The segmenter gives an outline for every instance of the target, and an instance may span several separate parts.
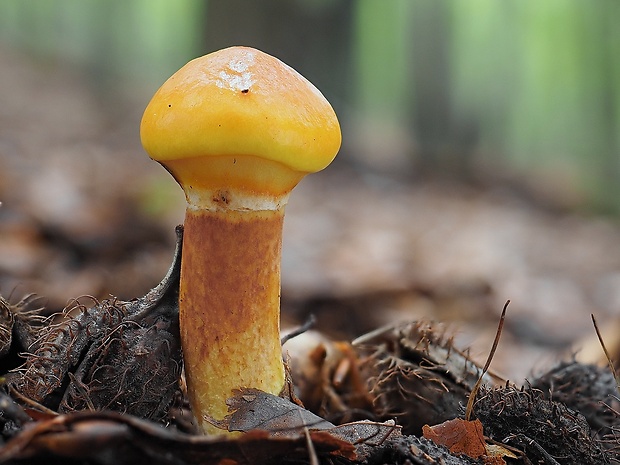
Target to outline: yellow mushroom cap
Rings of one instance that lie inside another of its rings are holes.
[[[155,94],[145,111],[141,124],[141,141],[148,154],[167,168],[187,192],[192,189],[206,189],[212,192],[233,187],[253,194],[279,196],[288,193],[304,175],[321,170],[332,161],[340,147],[341,135],[337,118],[330,104],[315,86],[290,67],[274,57],[255,49],[244,47],[231,47],[192,60],[167,80]]]

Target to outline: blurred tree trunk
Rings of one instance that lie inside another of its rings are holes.
[[[470,160],[472,152],[478,143],[478,130],[479,122],[476,115],[459,113],[455,110],[452,29],[452,2],[417,1],[413,10],[411,25],[412,33],[411,41],[413,101],[411,118],[416,137],[418,166],[423,172],[431,171],[452,174],[462,178],[467,176],[472,168]]]
[[[251,1],[239,0],[209,0],[206,15],[205,41],[207,52],[235,45],[242,45],[254,47],[275,56],[294,68],[312,82],[321,90],[336,109],[342,104],[337,98],[343,99],[350,93],[351,79],[350,61],[352,10],[354,4],[352,0],[324,1],[310,0],[306,1],[276,0]]]
[[[358,92],[356,104],[363,127],[356,136],[360,141],[357,152],[373,170],[389,167],[400,176],[411,170],[416,176],[426,173],[452,174],[464,179],[472,170],[471,157],[479,142],[479,114],[471,111],[457,111],[454,95],[453,11],[454,3],[429,0],[395,0],[388,2],[379,2],[372,0],[359,0],[356,6],[356,85]],[[373,131],[382,133],[369,138]],[[400,151],[401,159],[396,155],[394,151]],[[408,155],[408,162],[402,159]]]

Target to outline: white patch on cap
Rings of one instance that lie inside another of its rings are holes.
[[[250,88],[255,81],[252,76],[252,74],[248,69],[254,62],[254,54],[248,51],[243,58],[232,60],[228,63],[228,70],[220,71],[216,85],[221,88],[228,88],[235,91],[241,91],[250,89]]]

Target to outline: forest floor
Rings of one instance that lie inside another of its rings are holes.
[[[350,340],[376,328],[407,321],[432,320],[447,324],[454,335],[454,345],[483,364],[493,342],[502,306],[510,299],[506,324],[490,370],[518,385],[574,354],[587,361],[603,360],[589,315],[594,314],[609,345],[614,347],[620,313],[620,225],[613,219],[586,214],[537,200],[499,182],[477,187],[453,181],[421,180],[410,182],[368,172],[346,161],[347,152],[333,166],[304,180],[292,194],[285,220],[282,275],[283,327],[293,329],[313,313],[317,318],[316,330],[332,340]],[[14,302],[30,292],[42,296],[49,311],[60,311],[71,299],[88,294],[101,299],[113,295],[125,300],[141,296],[160,281],[171,262],[175,238],[174,227],[183,222],[184,198],[170,176],[141,150],[139,139],[139,120],[149,95],[127,98],[127,94],[98,91],[95,77],[0,48],[0,233],[0,293]]]

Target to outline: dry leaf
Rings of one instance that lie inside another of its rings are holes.
[[[433,426],[423,425],[423,436],[440,445],[446,446],[453,455],[466,455],[472,458],[482,459],[486,465],[507,465],[502,457],[507,455],[513,457],[515,456],[504,448],[500,450],[493,446],[488,446],[485,441],[483,431],[483,424],[478,420],[468,421],[458,418]],[[505,455],[503,451],[509,452]]]
[[[294,403],[286,399],[252,388],[244,388],[235,392],[235,395],[227,400],[230,413],[221,421],[215,421],[208,419],[219,427],[233,431],[240,431],[245,432],[257,429],[268,431],[273,435],[281,435],[288,436],[303,433],[304,428],[315,430],[323,430],[333,428],[333,424]]]
[[[446,446],[452,454],[465,454],[473,458],[478,458],[486,453],[485,443],[482,424],[479,420],[467,421],[457,418],[434,426],[423,425],[423,436],[434,441],[435,443]]]
[[[308,461],[308,438],[302,434],[292,437],[274,437],[265,431],[254,430],[235,438],[198,436],[181,433],[171,428],[165,428],[155,423],[114,412],[79,412],[68,415],[61,415],[51,420],[41,421],[24,430],[0,449],[0,463],[4,463],[27,459],[31,461],[43,459],[47,462],[62,459],[68,463],[85,462],[103,465],[169,465],[172,456],[175,463],[210,465],[220,464],[224,460],[229,464],[256,465],[278,463],[283,465]],[[322,461],[334,456],[352,460],[356,457],[354,445],[326,431],[314,431],[309,433],[309,439],[316,454]]]

